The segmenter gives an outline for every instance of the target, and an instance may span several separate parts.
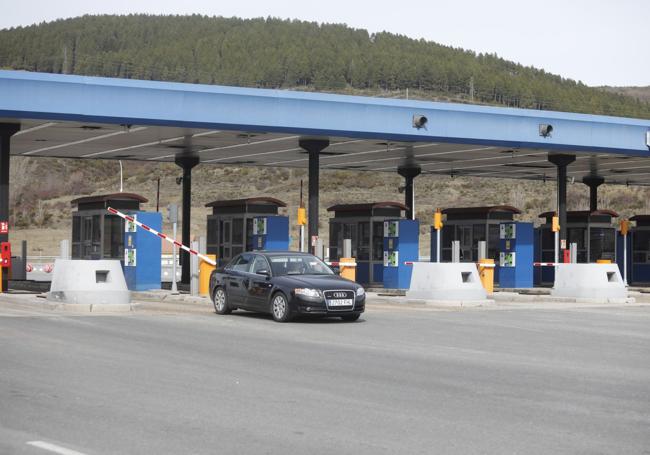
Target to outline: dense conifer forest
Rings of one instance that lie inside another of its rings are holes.
[[[311,90],[395,96],[405,96],[408,88],[411,97],[430,99],[439,98],[538,109],[546,109],[650,118],[650,105],[635,98],[590,87],[578,82],[502,59],[493,54],[482,54],[384,32],[372,34],[340,24],[323,24],[266,18],[248,20],[222,17],[129,15],[125,16],[87,16],[0,31],[0,67],[34,71],[256,87]]]

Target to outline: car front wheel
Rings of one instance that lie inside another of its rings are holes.
[[[271,312],[273,319],[277,322],[287,322],[291,319],[291,315],[288,301],[285,295],[281,293],[278,293],[273,296],[271,303]]]
[[[227,294],[223,288],[220,287],[214,290],[213,297],[213,303],[216,313],[222,315],[228,314],[232,311],[228,304]]]

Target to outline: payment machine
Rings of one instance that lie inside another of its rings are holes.
[[[255,197],[243,199],[214,201],[205,205],[214,211],[207,218],[207,253],[217,255],[218,265],[225,265],[234,257],[241,252],[257,250],[289,250],[289,220],[287,216],[278,215],[279,209],[287,207],[284,202],[270,197]]]
[[[523,222],[513,222],[499,224],[499,245],[500,243],[498,264],[500,269],[499,280],[499,286],[503,288],[528,288],[533,287],[533,264],[534,242],[534,228],[533,223]]]
[[[410,281],[412,272],[412,262],[418,261],[419,257],[419,220],[412,220],[399,219],[384,221],[383,259],[383,284],[385,288],[392,289],[408,289],[410,285]]]
[[[329,207],[327,212],[334,212],[334,217],[329,219],[329,261],[339,261],[343,253],[343,243],[345,239],[351,239],[351,256],[355,258],[357,264],[356,279],[358,283],[382,285],[384,280],[385,246],[385,221],[402,219],[406,206],[398,202],[377,202],[373,203],[340,204]]]
[[[161,240],[156,236],[119,217],[108,212],[106,208],[111,207],[129,215],[156,230],[162,231],[162,215],[157,212],[148,212],[140,210],[140,204],[148,202],[147,198],[131,193],[117,193],[113,194],[84,197],[71,201],[72,205],[77,207],[77,211],[73,212],[72,235],[72,259],[96,260],[101,259],[117,259],[121,261],[128,288],[135,291],[161,288]]]

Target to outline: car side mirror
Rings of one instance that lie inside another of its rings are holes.
[[[263,269],[258,271],[255,273],[259,275],[266,276],[268,279],[270,276],[270,271],[266,269]]]

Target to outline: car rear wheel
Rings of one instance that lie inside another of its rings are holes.
[[[341,316],[341,319],[344,321],[352,322],[357,321],[360,317],[360,313],[356,313],[358,314],[354,314]]]
[[[226,292],[223,288],[219,287],[220,288],[216,288],[213,294],[213,303],[216,313],[222,315],[229,314],[232,310],[228,304],[228,300]]]
[[[278,322],[287,322],[291,319],[291,315],[288,301],[285,295],[281,293],[277,293],[272,297],[271,304],[271,313],[274,320]]]

